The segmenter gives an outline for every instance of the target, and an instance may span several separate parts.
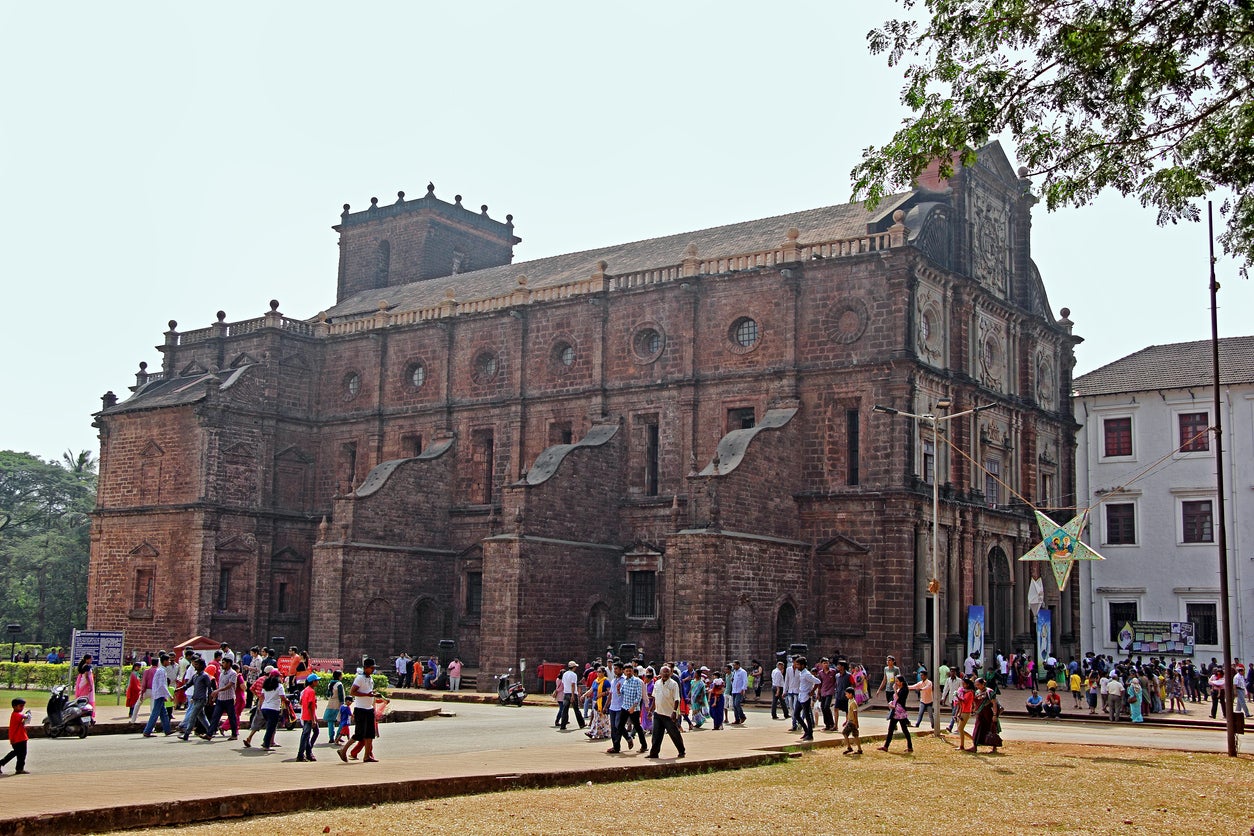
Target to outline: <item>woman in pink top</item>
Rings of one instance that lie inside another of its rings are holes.
[[[93,658],[91,654],[85,654],[78,666],[74,694],[75,698],[85,697],[90,704],[93,718],[96,714],[96,701],[94,677],[92,666]]]

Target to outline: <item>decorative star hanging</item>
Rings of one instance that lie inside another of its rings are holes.
[[[1049,561],[1060,592],[1064,591],[1075,560],[1100,560],[1105,559],[1081,541],[1080,534],[1087,522],[1088,513],[1087,509],[1061,527],[1048,517],[1038,511],[1034,511],[1043,540],[1019,560],[1024,561]]]

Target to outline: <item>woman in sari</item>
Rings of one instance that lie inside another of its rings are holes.
[[[75,698],[86,698],[90,704],[93,718],[96,716],[96,706],[95,683],[92,663],[93,659],[92,654],[85,654],[78,665],[74,693]]]
[[[640,716],[640,727],[647,734],[651,733],[653,724],[652,717],[654,706],[653,694],[654,682],[654,670],[650,667],[645,669],[642,675],[643,685],[643,695]]]
[[[592,717],[589,730],[584,734],[593,740],[607,739],[611,736],[610,719],[608,708],[610,692],[609,684],[605,674],[605,670],[602,666],[596,670],[596,677],[590,687],[592,707]]]
[[[972,734],[972,745],[971,750],[974,754],[981,745],[990,747],[993,754],[997,754],[997,749],[1004,744],[998,733],[998,717],[1001,709],[994,692],[987,687],[987,683],[980,677],[974,680],[975,687],[973,711],[976,716],[975,724]]]
[[[714,730],[721,730],[724,718],[724,694],[725,682],[721,677],[716,675],[709,686],[708,695],[709,712],[712,720]]]
[[[708,692],[704,672],[707,669],[703,668],[694,674],[690,686],[691,712],[691,726],[697,728],[701,728],[709,715]]]
[[[1138,677],[1132,675],[1129,679],[1126,695],[1126,699],[1132,723],[1143,723],[1142,706],[1142,702],[1144,698],[1144,691]]]

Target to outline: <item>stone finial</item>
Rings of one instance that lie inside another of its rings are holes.
[[[342,209],[342,216],[347,216],[350,212],[350,204],[344,203]]]
[[[904,245],[906,236],[908,231],[904,223],[906,214],[901,208],[893,211],[892,218],[895,224],[889,229],[890,241],[890,246],[895,247]]]
[[[1058,324],[1065,329],[1068,333],[1072,333],[1072,329],[1074,324],[1070,317],[1071,310],[1065,307],[1060,310],[1061,317]]]
[[[377,210],[378,206],[378,197],[371,197],[370,202],[371,203],[370,210]]]
[[[511,214],[507,214],[506,216],[506,220],[507,224],[512,224],[513,219],[513,215]]]
[[[147,370],[148,364],[144,361],[139,361],[139,368],[142,373]]]
[[[435,188],[433,182],[428,182],[426,189],[428,196],[434,196]]]
[[[219,324],[225,323],[226,315],[225,311],[221,310],[216,312],[216,319]]]
[[[1026,166],[1020,166],[1017,171],[1018,175],[1021,179],[1027,179],[1030,173],[1030,169]]]
[[[455,205],[461,208],[462,202],[462,195],[458,194],[455,197]]]
[[[329,318],[326,310],[324,310],[319,312],[317,319],[318,323],[322,324],[326,324]]]
[[[685,249],[684,253],[685,257],[694,258],[698,255],[698,246],[694,243],[689,243]]]
[[[101,397],[103,409],[107,409],[117,404],[117,397],[114,392],[108,391]]]
[[[452,287],[446,288],[444,295],[444,299],[450,301],[455,301],[455,293]]]
[[[786,235],[787,240],[795,242],[799,239],[800,234],[800,230],[796,227],[792,227],[787,230]]]
[[[377,310],[380,312],[386,312],[389,306],[389,302],[386,300],[380,300],[377,304]]]
[[[278,313],[279,304],[280,304],[278,300],[272,299],[269,303],[270,310],[275,313]]]
[[[168,330],[172,332],[176,330],[178,323],[174,320],[168,320]]]
[[[526,288],[528,285],[528,278],[524,275],[519,275],[517,278],[517,285],[521,288]]]
[[[405,199],[405,193],[402,189],[397,192],[397,204],[404,203]]]
[[[781,249],[781,259],[786,262],[797,261],[800,256],[800,249],[798,243],[800,233],[799,229],[795,227],[790,227],[786,233],[786,241]]]
[[[700,262],[698,258],[698,249],[696,243],[689,243],[684,251],[684,256],[681,263],[681,276],[696,276],[700,270]]]
[[[481,213],[484,217],[488,215],[488,205],[484,203],[481,207]]]
[[[1060,310],[1061,319],[1068,320],[1071,312],[1069,308],[1065,307]]]
[[[324,514],[318,527],[318,535],[317,542],[325,542],[329,528],[329,524],[326,516]]]
[[[896,209],[893,213],[892,218],[895,224],[899,224],[903,223],[905,218],[905,212],[901,209]]]

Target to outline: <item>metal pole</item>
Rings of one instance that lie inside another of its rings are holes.
[[[1227,745],[1227,755],[1234,757],[1238,755],[1233,708],[1234,691],[1232,686],[1234,673],[1232,658],[1227,547],[1226,536],[1224,486],[1222,452],[1221,402],[1217,302],[1218,284],[1215,277],[1215,265],[1212,203],[1208,200],[1208,213],[1210,264],[1210,301],[1214,415],[1213,420],[1216,469],[1217,499],[1216,505],[1217,517],[1222,634],[1225,687],[1221,698],[1224,704]]]
[[[933,609],[932,628],[932,657],[931,675],[933,683],[932,719],[934,731],[936,727],[940,681],[939,672],[941,661],[940,599],[939,562],[939,544],[938,540],[939,528],[939,489],[938,466],[939,455],[938,432],[938,421],[934,416],[932,420],[933,451],[932,472],[932,578],[929,584],[929,590],[932,594]]]

